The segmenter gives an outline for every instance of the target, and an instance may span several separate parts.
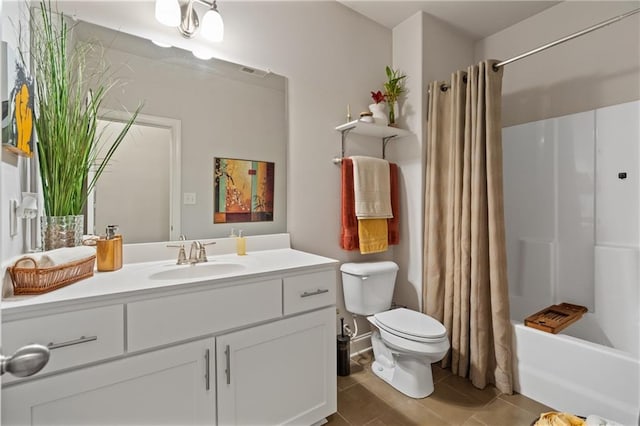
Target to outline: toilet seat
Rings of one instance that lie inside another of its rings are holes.
[[[402,353],[408,354],[412,353],[421,356],[430,356],[436,354],[440,354],[440,358],[438,360],[442,358],[450,346],[447,337],[442,338],[438,341],[428,342],[420,342],[404,338],[388,332],[382,328],[378,328],[380,336],[384,342],[390,349],[398,351]]]
[[[431,317],[421,313],[402,308],[383,312],[368,317],[369,321],[378,328],[381,338],[389,347],[399,351],[421,355],[438,354],[449,350],[449,343],[444,326]]]
[[[400,308],[392,310],[374,314],[375,323],[379,328],[399,337],[417,342],[426,343],[437,343],[447,338],[446,328],[442,324],[433,318],[425,314],[404,308]]]

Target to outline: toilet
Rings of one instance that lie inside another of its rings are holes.
[[[445,327],[435,319],[422,313],[404,308],[399,308],[390,310],[398,267],[393,261],[362,263],[345,263],[341,267],[343,290],[346,310],[356,316],[365,316],[373,326],[371,340],[375,359],[372,365],[372,371],[379,377],[401,392],[413,398],[423,398],[431,394],[434,389],[431,364],[440,360],[446,355],[450,347]]]

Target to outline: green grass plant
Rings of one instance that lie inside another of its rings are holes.
[[[97,46],[73,40],[73,27],[69,27],[65,17],[52,9],[51,1],[42,0],[39,9],[31,9],[31,41],[30,58],[35,79],[36,97],[35,126],[37,137],[38,160],[43,192],[45,215],[50,216],[79,215],[83,213],[87,197],[135,121],[141,106],[134,111],[122,130],[114,139],[106,140],[103,132],[98,132],[97,125],[101,105],[109,91],[118,81],[111,81],[108,67],[91,70],[87,67],[87,55]],[[88,179],[93,168],[94,174]]]

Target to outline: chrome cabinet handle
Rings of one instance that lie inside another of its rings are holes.
[[[17,377],[26,377],[37,373],[46,365],[49,359],[50,355],[49,349],[43,345],[35,344],[31,344],[22,347],[15,352],[12,356],[7,357],[0,355],[0,375],[7,372]]]
[[[80,338],[73,340],[65,342],[60,343],[56,343],[50,342],[46,347],[50,350],[76,345],[93,341],[97,341],[97,336],[92,336],[88,337],[82,336]]]
[[[230,351],[230,346],[226,345],[225,353],[226,361],[226,365],[225,374],[226,372],[227,385],[230,385],[231,381]]]
[[[306,291],[299,296],[302,298],[304,298],[321,294],[326,293],[330,292],[329,291],[328,289],[317,289],[316,291],[312,292],[308,292]]]
[[[210,350],[206,348],[205,357],[205,390],[208,391],[210,390]]]

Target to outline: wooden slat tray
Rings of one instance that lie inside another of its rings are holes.
[[[558,305],[552,305],[528,317],[524,321],[525,325],[534,328],[547,332],[555,334],[572,324],[581,318],[583,314],[589,310],[586,307],[567,303],[562,303]]]

